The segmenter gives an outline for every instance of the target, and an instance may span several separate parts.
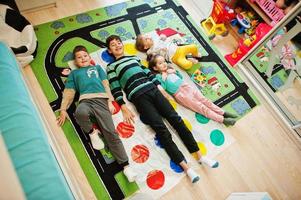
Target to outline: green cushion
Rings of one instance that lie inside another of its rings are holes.
[[[1,57],[0,62],[0,129],[16,171],[26,195],[27,199],[74,199],[55,158],[47,140],[46,134],[42,124],[42,122],[30,97],[22,77],[21,72],[14,56],[10,50],[4,43],[0,42],[0,53]]]

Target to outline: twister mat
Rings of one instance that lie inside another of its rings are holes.
[[[209,42],[205,36],[179,3],[169,0],[134,0],[72,16],[52,22],[36,26],[35,29],[39,43],[37,56],[31,66],[54,112],[58,113],[66,76],[65,73],[72,59],[72,51],[75,46],[80,44],[86,46],[95,61],[105,67],[105,63],[109,62],[110,58],[105,49],[104,40],[111,34],[118,34],[125,43],[125,50],[127,54],[140,54],[134,49],[133,41],[138,33],[144,33],[154,31],[167,31],[176,34],[181,33],[181,39],[188,43],[193,43],[197,44],[203,56],[202,61],[186,72],[181,71],[185,78],[201,90],[203,94],[228,111],[238,113],[241,117],[252,109],[258,102],[248,87],[239,77],[233,69],[227,67],[226,63]],[[120,168],[108,150],[94,151],[87,136],[82,133],[73,116],[76,105],[74,102],[68,111],[71,120],[66,122],[63,127],[64,132],[90,184],[98,199],[122,199],[130,196],[138,190],[144,191],[156,198],[161,196],[181,180],[183,174],[182,170],[169,159],[150,129],[138,120],[134,127],[126,127],[122,122],[120,112],[113,116],[116,128],[124,144],[131,163],[140,175],[136,183],[128,183]],[[231,144],[234,140],[222,126],[198,114],[192,112],[174,103],[175,108],[185,120],[187,125],[192,131],[203,153],[211,156],[215,156]],[[187,161],[192,163],[196,168],[196,164],[174,134],[174,139],[185,153]],[[143,63],[148,64],[143,59]]]

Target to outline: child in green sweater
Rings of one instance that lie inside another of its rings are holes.
[[[63,94],[63,99],[61,104],[60,115],[58,118],[58,125],[63,125],[67,116],[67,111],[66,111],[72,102],[76,91],[80,95],[79,100],[79,104],[76,109],[75,113],[75,117],[78,123],[85,133],[89,134],[93,148],[99,150],[104,147],[102,140],[99,137],[99,129],[94,129],[90,118],[95,118],[97,124],[107,143],[109,148],[119,164],[124,168],[123,172],[131,183],[134,181],[137,175],[129,166],[128,158],[123,145],[116,131],[112,118],[112,114],[114,111],[114,107],[112,104],[113,98],[109,88],[109,84],[105,73],[99,65],[93,66],[91,64],[91,58],[84,46],[76,46],[73,51],[75,62],[78,68],[72,71],[68,77]]]

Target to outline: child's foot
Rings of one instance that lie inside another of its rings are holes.
[[[198,62],[200,62],[202,58],[202,56],[201,55],[197,56],[190,55],[186,55],[186,59],[190,60],[193,59],[197,61]]]
[[[201,165],[203,163],[207,165],[212,168],[217,168],[219,166],[219,162],[215,160],[211,159],[206,156],[202,156],[200,160],[198,161]]]
[[[224,112],[223,116],[226,118],[237,118],[238,116],[238,115],[227,112]]]
[[[97,150],[103,149],[105,145],[104,144],[104,143],[100,137],[99,136],[100,131],[98,129],[94,129],[92,133],[89,134],[92,145],[93,148]]]
[[[232,118],[224,118],[223,123],[225,126],[233,126],[236,122],[236,120]]]
[[[123,172],[125,176],[126,176],[129,182],[134,182],[137,176],[137,173],[134,171],[133,170],[131,167],[128,166],[124,168]]]
[[[198,181],[199,181],[200,178],[198,174],[191,168],[190,168],[186,171],[188,172],[186,172],[192,183],[194,183]]]
[[[193,58],[188,58],[186,59],[190,61],[194,64],[197,64],[199,61],[197,59]]]

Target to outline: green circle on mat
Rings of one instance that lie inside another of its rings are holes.
[[[202,124],[207,124],[208,123],[210,119],[209,119],[202,115],[198,113],[196,113],[195,116],[198,122],[200,122]]]
[[[217,129],[213,130],[210,134],[210,139],[213,144],[217,146],[220,146],[224,144],[225,139],[224,135],[220,130]]]

